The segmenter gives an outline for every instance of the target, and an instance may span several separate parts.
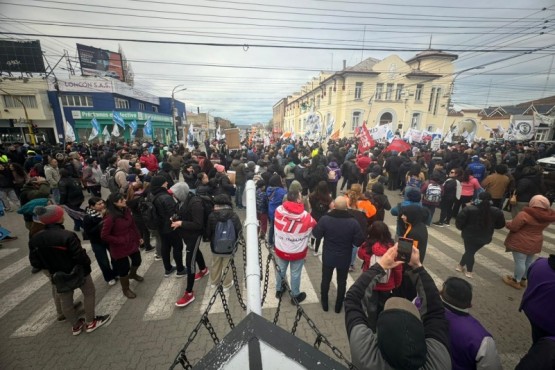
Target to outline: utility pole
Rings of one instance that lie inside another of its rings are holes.
[[[176,142],[177,142],[179,138],[178,133],[177,122],[176,118],[175,105],[175,93],[178,92],[187,90],[187,88],[183,88],[177,91],[175,90],[178,88],[184,86],[182,85],[183,84],[175,86],[172,90],[171,101],[171,107],[172,113],[171,111],[172,119],[172,124],[175,131],[175,136]]]

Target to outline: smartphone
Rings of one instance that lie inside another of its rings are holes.
[[[413,248],[414,240],[412,239],[399,237],[398,242],[397,260],[409,263],[411,258]]]

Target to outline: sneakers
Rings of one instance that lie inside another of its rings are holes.
[[[190,304],[191,303],[195,300],[194,292],[189,292],[191,293],[185,292],[184,295],[174,304],[178,307],[184,307]]]
[[[524,288],[528,287],[527,286],[527,279],[523,278],[520,282],[520,286]]]
[[[444,223],[438,221],[438,222],[431,223],[434,225],[439,227],[443,227],[445,226]]]
[[[179,278],[185,277],[187,274],[187,268],[183,268],[183,270],[179,271],[176,272],[176,277]]]
[[[110,279],[112,280],[108,281],[108,285],[111,286],[113,286],[117,284],[117,283],[116,279]]]
[[[173,273],[177,271],[177,268],[174,266],[172,266],[170,270],[165,270],[165,275],[163,276],[168,277]]]
[[[206,267],[202,270],[201,270],[195,274],[195,281],[197,281],[204,277],[205,276],[209,274],[209,271],[207,267]]]
[[[444,227],[450,227],[450,224],[448,223],[443,224]]]
[[[86,333],[90,333],[94,331],[103,325],[109,322],[112,316],[108,315],[103,315],[101,316],[96,316],[94,320],[90,323],[86,324]]]
[[[502,277],[502,279],[504,283],[514,288],[514,289],[521,290],[522,288],[521,284],[515,280],[512,276],[508,275]]]
[[[299,303],[300,303],[306,299],[306,293],[302,292],[294,298],[291,298],[291,304],[295,305],[295,298],[298,304]]]
[[[456,265],[458,266],[454,269],[459,272],[464,272],[465,270],[466,269],[462,266],[460,265]]]
[[[77,336],[77,335],[81,334],[81,333],[85,327],[85,323],[84,319],[79,319],[78,323],[74,326],[73,325],[72,332],[73,336]],[[65,316],[64,319],[65,321]]]
[[[465,276],[468,278],[473,278],[473,273],[468,271],[466,273],[465,271]]]
[[[160,256],[156,254],[154,258],[154,261],[161,261],[162,260],[161,256]]]

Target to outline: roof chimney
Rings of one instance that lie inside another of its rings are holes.
[[[343,60],[343,70],[347,69],[346,68],[346,60]]]

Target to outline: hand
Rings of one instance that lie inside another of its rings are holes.
[[[395,268],[403,263],[402,261],[396,261],[397,251],[398,247],[396,242],[395,245],[387,250],[385,254],[383,255],[378,263],[384,270]]]
[[[182,223],[182,221],[172,221],[171,226],[171,228],[175,230],[176,228],[181,227]]]
[[[423,266],[422,265],[422,263],[420,261],[420,256],[418,248],[417,248],[413,246],[413,250],[411,256],[411,258],[408,264],[410,266],[415,268]]]

